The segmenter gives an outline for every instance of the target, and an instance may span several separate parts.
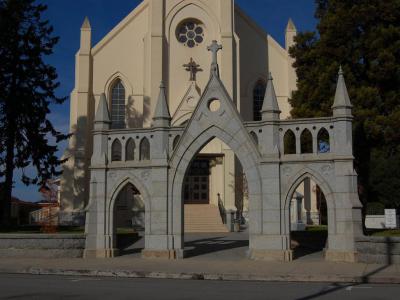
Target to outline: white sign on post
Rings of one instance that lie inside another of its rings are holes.
[[[397,222],[396,210],[394,209],[385,209],[385,227],[388,228],[397,228],[398,225]]]

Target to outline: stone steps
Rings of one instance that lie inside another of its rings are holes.
[[[228,231],[226,227],[223,223],[219,212],[219,208],[215,205],[191,204],[186,204],[184,207],[185,225],[184,223],[185,233],[227,233]]]

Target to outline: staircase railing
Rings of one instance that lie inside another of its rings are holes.
[[[223,224],[226,224],[226,210],[223,202],[221,198],[219,192],[218,195],[218,205],[220,214]]]

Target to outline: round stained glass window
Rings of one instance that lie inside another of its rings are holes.
[[[177,31],[177,38],[179,42],[186,46],[190,48],[194,48],[194,47],[199,45],[200,44],[204,41],[204,30],[202,26],[198,23],[194,21],[187,21],[189,22],[185,22],[180,25]]]

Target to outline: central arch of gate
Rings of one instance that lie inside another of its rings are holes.
[[[180,147],[182,147],[183,155],[173,157],[171,164],[171,171],[170,175],[171,183],[171,192],[170,196],[171,202],[170,212],[171,224],[170,230],[173,234],[175,243],[174,246],[178,249],[183,249],[184,245],[184,220],[182,220],[184,203],[183,199],[183,184],[185,175],[189,167],[191,162],[199,151],[209,142],[215,138],[218,138],[231,148],[241,163],[248,183],[249,194],[250,244],[255,237],[262,234],[262,228],[261,224],[262,216],[262,179],[260,175],[259,166],[260,155],[255,145],[247,134],[238,134],[238,132],[228,132],[215,125],[205,128],[193,141],[188,138],[183,137]]]

